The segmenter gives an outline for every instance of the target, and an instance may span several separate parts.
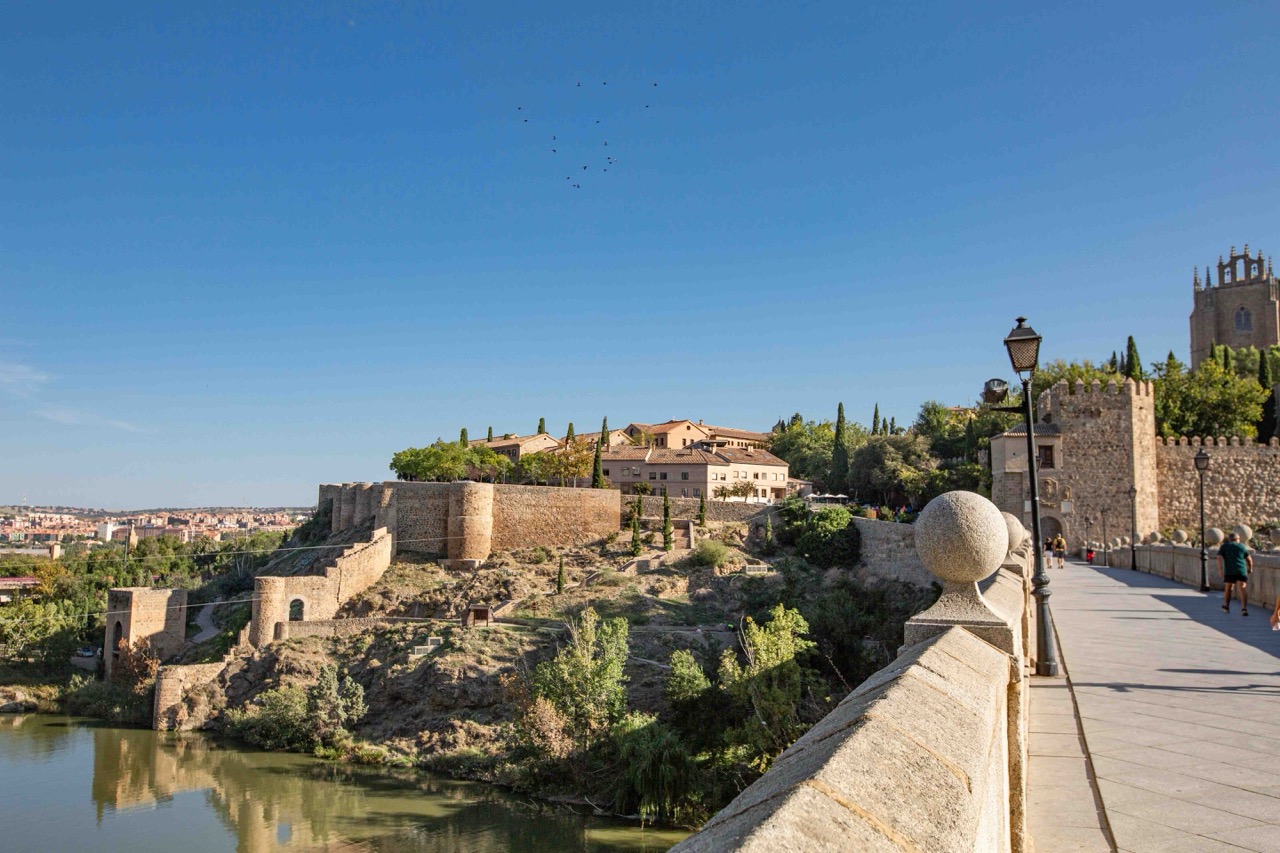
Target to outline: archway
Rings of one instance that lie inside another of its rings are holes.
[[[1043,538],[1051,539],[1064,532],[1062,523],[1055,517],[1046,515],[1042,515],[1041,520],[1041,530]]]
[[[299,621],[303,621],[304,617],[304,602],[300,599],[293,599],[289,605],[289,614],[288,618],[290,622]]]
[[[112,633],[111,650],[113,655],[118,656],[123,637],[123,626],[121,620],[116,620]]]

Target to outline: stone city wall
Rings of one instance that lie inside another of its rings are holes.
[[[1138,570],[1198,588],[1200,581],[1200,548],[1188,545],[1157,544],[1135,546]],[[1265,614],[1270,613],[1280,595],[1280,553],[1250,551],[1255,566],[1247,584],[1248,601]],[[1110,549],[1103,557],[1104,563],[1115,568],[1130,568],[1130,547],[1122,546]],[[1211,589],[1221,591],[1223,587],[1221,575],[1216,558],[1217,547],[1208,548],[1207,579]]]
[[[1272,438],[1269,444],[1255,444],[1248,438],[1198,438],[1159,439],[1156,447],[1157,473],[1159,485],[1159,524],[1163,528],[1199,529],[1199,476],[1193,461],[1197,451],[1203,448],[1210,456],[1210,467],[1205,476],[1205,510],[1207,526],[1228,529],[1241,522],[1255,526],[1280,518],[1280,439]]]
[[[342,637],[360,633],[375,628],[396,625],[396,620],[372,617],[368,618],[337,619],[296,621],[279,623],[276,633],[276,640],[281,641],[293,638],[317,636],[324,637]]]
[[[485,560],[496,550],[512,550],[537,546],[558,547],[596,540],[620,529],[620,496],[616,490],[508,485],[472,482],[424,483],[394,481],[378,484],[321,484],[318,499],[321,508],[327,500],[335,503],[333,532],[370,522],[391,532],[396,550],[458,560]]]
[[[505,485],[498,485],[494,488],[492,550],[505,551],[539,546],[552,547],[581,544],[601,539],[620,530],[620,493],[612,489],[567,488]]]
[[[390,565],[392,542],[388,531],[380,529],[374,532],[370,542],[349,546],[321,575],[277,576],[261,576],[256,579],[249,638],[250,644],[259,648],[278,638],[279,625],[289,622],[290,606],[295,601],[301,601],[303,621],[332,619],[342,604],[377,581]]]

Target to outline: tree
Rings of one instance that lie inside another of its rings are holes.
[[[1127,340],[1125,358],[1126,376],[1140,382],[1144,377],[1144,373],[1134,338],[1130,335]]]
[[[835,438],[832,422],[795,421],[794,417],[786,430],[770,438],[768,450],[788,463],[791,476],[824,484],[830,477]],[[854,430],[846,424],[846,432],[852,445]],[[864,440],[865,435],[859,434],[858,441]]]
[[[1275,384],[1269,360],[1264,352],[1259,359],[1258,374],[1258,382],[1265,395],[1265,399],[1262,406],[1262,414],[1259,420],[1257,436],[1259,441],[1266,442],[1277,435],[1277,403],[1273,389]]]
[[[488,426],[487,439],[485,440],[492,442],[493,440],[493,430],[492,426]]]
[[[745,666],[741,665],[732,651],[726,649],[721,658],[718,679],[720,686],[732,700],[743,722],[725,732],[730,743],[745,749],[749,766],[761,772],[767,770],[773,759],[795,740],[803,730],[801,707],[805,692],[805,673],[796,657],[814,647],[814,643],[802,637],[809,632],[808,624],[799,612],[778,604],[771,610],[769,620],[761,625],[747,616],[740,637],[746,661]]]
[[[576,438],[567,444],[552,456],[556,461],[556,474],[563,482],[571,481],[576,488],[579,479],[585,477],[592,472],[592,462],[593,443],[583,438]],[[598,453],[599,446],[595,443],[595,449]]]
[[[844,407],[842,401],[838,405],[837,419],[835,424],[831,462],[830,487],[842,491],[848,487],[849,477],[849,449],[846,443],[846,428]]]
[[[601,436],[595,445],[592,467],[592,477],[591,488],[600,489],[608,488],[608,484],[603,472],[603,451],[607,437],[607,417],[602,426]]]
[[[1191,436],[1238,436],[1250,438],[1256,436],[1257,425],[1261,420],[1265,393],[1254,377],[1242,378],[1224,369],[1219,361],[1208,358],[1192,372],[1179,372],[1162,376],[1156,381],[1154,406],[1157,432],[1166,437]]]
[[[556,585],[556,594],[559,595],[563,594],[566,581],[566,577],[564,556],[560,554]]]
[[[1083,381],[1086,385],[1091,385],[1096,379],[1104,388],[1109,381],[1122,381],[1126,373],[1113,371],[1107,365],[1097,366],[1087,359],[1069,362],[1062,359],[1057,359],[1039,367],[1033,375],[1032,382],[1032,390],[1033,402],[1044,391],[1063,381],[1073,388],[1077,380]]]
[[[559,465],[559,461],[555,455],[545,451],[539,451],[522,455],[518,464],[519,475],[521,479],[536,484],[546,484],[555,475]]]
[[[663,525],[662,529],[663,541],[663,548],[664,552],[669,552],[673,549],[674,541],[671,517],[669,496],[664,490],[663,499]]]
[[[567,427],[566,440],[566,444],[570,443],[574,440],[575,436],[574,424],[570,422]]]
[[[774,549],[774,538],[772,520],[772,513],[766,515],[764,530],[764,552],[771,555]]]
[[[873,415],[872,427],[871,431],[872,435],[878,435],[880,432],[880,425],[881,425],[878,402],[875,405]]]
[[[627,656],[628,631],[626,621],[621,618],[602,620],[594,609],[587,607],[578,619],[568,621],[569,642],[553,659],[540,663],[534,670],[531,681],[534,695],[548,701],[567,722],[567,730],[579,750],[587,750],[624,716],[626,699],[624,668]]]
[[[545,418],[540,417],[536,434],[540,435],[546,433],[545,422]]]
[[[707,522],[706,511],[706,494],[701,494],[699,498],[699,507],[697,519],[700,527],[705,527]]]
[[[338,670],[333,664],[325,664],[321,668],[317,681],[307,691],[307,718],[310,725],[312,738],[321,745],[332,747],[349,738],[348,728],[360,720],[366,713],[363,687],[345,673],[339,685]]]
[[[459,444],[461,447],[465,448],[469,446],[468,431],[464,426],[460,431]]]
[[[631,531],[631,552],[632,556],[638,556],[642,553],[643,547],[639,513],[632,516],[630,525]]]
[[[857,497],[880,504],[915,503],[924,493],[929,481],[929,474],[938,467],[937,459],[931,454],[927,440],[920,435],[876,436],[859,448],[851,459],[851,485]]]

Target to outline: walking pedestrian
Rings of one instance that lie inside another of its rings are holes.
[[[1052,547],[1053,555],[1057,562],[1057,568],[1061,569],[1065,569],[1066,541],[1060,532],[1052,541]]]
[[[1247,598],[1247,580],[1253,566],[1252,558],[1246,547],[1239,542],[1239,535],[1233,531],[1218,550],[1217,561],[1223,577],[1224,591],[1223,610],[1229,613],[1233,587],[1238,589],[1238,596],[1241,603],[1241,616],[1248,616]]]

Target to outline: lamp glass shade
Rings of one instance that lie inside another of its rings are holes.
[[[1129,495],[1131,498],[1136,498],[1137,492],[1136,486],[1131,486],[1129,490]]]
[[[1208,470],[1210,461],[1210,456],[1202,449],[1198,451],[1194,457],[1195,468],[1200,472],[1204,472]]]
[[[1032,372],[1037,368],[1039,350],[1042,339],[1033,328],[1026,326],[1026,317],[1018,317],[1016,326],[1005,339],[1004,343],[1008,351],[1013,369],[1018,373]]]

